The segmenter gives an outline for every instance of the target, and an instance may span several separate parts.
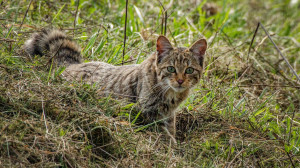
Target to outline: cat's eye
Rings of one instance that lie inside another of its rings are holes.
[[[168,67],[167,68],[168,72],[173,73],[175,73],[176,69],[175,71],[175,67],[171,66],[170,66]]]
[[[187,74],[192,74],[194,71],[194,69],[190,67],[186,69],[185,72]]]

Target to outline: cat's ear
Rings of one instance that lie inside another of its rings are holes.
[[[199,59],[199,63],[202,67],[203,66],[203,62],[205,54],[207,47],[207,43],[205,39],[201,39],[197,41],[188,49],[194,54],[194,55],[197,59],[198,61]]]
[[[159,36],[157,40],[157,54],[158,58],[157,59],[159,63],[160,61],[164,56],[165,55],[164,53],[173,49],[173,48],[169,40],[164,36]]]

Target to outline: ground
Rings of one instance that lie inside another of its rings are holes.
[[[300,167],[300,83],[292,71],[300,75],[300,2],[296,0],[271,0],[261,1],[257,0],[207,1],[192,0],[186,1],[128,1],[127,37],[124,59],[123,46],[126,0],[114,1],[73,0],[69,1],[40,0],[0,0],[0,165],[4,167]],[[82,83],[68,82],[61,77],[64,68],[53,67],[50,58],[28,56],[21,47],[33,32],[39,31],[43,28],[55,28],[62,29],[82,47],[82,54],[85,61],[104,61],[115,65],[140,63],[155,50],[155,40],[161,34],[165,34],[175,46],[188,46],[198,39],[207,38],[208,46],[203,77],[190,96],[178,109],[177,132],[177,145],[170,143],[161,132],[155,131],[156,124],[145,125],[139,124],[139,112],[135,110],[135,104],[107,97],[100,97],[95,86]],[[259,21],[264,26],[290,65],[282,58],[261,27],[258,29],[252,45],[250,45]],[[162,25],[162,19],[165,14],[163,9],[167,9],[167,26]]]

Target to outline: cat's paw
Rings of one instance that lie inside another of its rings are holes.
[[[171,132],[174,132],[174,133],[172,133],[165,127],[163,127],[163,129],[169,138],[172,143],[172,144],[176,145],[177,143],[176,139],[175,138],[175,133],[174,131]]]

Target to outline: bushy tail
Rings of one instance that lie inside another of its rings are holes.
[[[58,64],[65,64],[65,65],[81,63],[82,61],[82,57],[80,52],[81,50],[79,46],[65,35],[64,33],[58,30],[47,30],[45,29],[40,32],[36,33],[35,33],[25,42],[24,47],[25,51],[32,56],[37,55],[43,56],[44,55],[54,59]]]

